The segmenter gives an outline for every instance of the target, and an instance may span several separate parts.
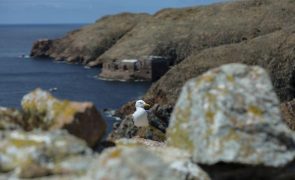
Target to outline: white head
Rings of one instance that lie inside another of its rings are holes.
[[[150,107],[150,105],[146,103],[142,100],[138,100],[137,102],[136,100],[135,107],[138,108],[145,108],[143,109],[148,108]]]

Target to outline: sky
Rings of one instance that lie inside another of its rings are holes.
[[[197,5],[211,4],[212,3],[223,1],[224,0],[0,0],[0,24],[49,24],[70,23],[68,24],[77,23],[91,23],[105,15],[114,14],[122,12],[141,12],[154,13],[162,8],[183,7]]]

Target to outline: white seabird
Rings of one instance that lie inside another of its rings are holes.
[[[142,100],[137,100],[135,104],[136,110],[133,114],[132,117],[133,115],[133,121],[135,126],[138,127],[145,127],[149,126],[148,115],[147,111],[144,109],[150,107],[150,105],[146,103]]]

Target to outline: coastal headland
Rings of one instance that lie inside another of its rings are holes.
[[[103,17],[92,24],[71,32],[59,39],[42,39],[35,41],[30,55],[39,59],[50,58],[56,61],[64,61],[103,68],[101,78],[120,80],[144,80],[155,81],[142,99],[152,105],[149,111],[149,127],[135,127],[131,115],[135,111],[134,102],[128,102],[114,113],[121,119],[113,125],[113,130],[105,139],[101,139],[106,128],[103,118],[90,102],[81,103],[56,99],[49,93],[39,89],[23,97],[21,110],[0,108],[0,177],[59,179],[152,179],[198,179],[202,180],[213,179],[220,180],[237,179],[241,180],[256,179],[294,179],[295,155],[295,34],[295,0],[240,0],[209,5],[174,9],[164,9],[152,15],[148,14],[123,13]],[[159,73],[157,66],[164,70]]]

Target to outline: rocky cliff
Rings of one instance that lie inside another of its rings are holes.
[[[281,101],[292,100],[295,96],[295,81],[294,72],[295,62],[294,60],[295,56],[294,52],[295,42],[295,26],[291,26],[253,39],[238,43],[229,44],[207,49],[191,55],[164,75],[163,77],[150,88],[146,96],[147,99],[151,98],[154,101],[161,104],[174,104],[184,82],[189,79],[197,76],[209,69],[223,64],[230,63],[239,62],[251,65],[258,65],[264,67],[270,75],[276,91]]]
[[[193,53],[197,53],[205,49],[222,45],[236,43],[248,40],[266,34],[276,31],[284,27],[294,23],[294,10],[295,4],[288,0],[279,1],[271,0],[249,0],[230,3],[224,3],[207,6],[194,7],[181,9],[165,9],[157,13],[145,21],[138,24],[127,34],[111,48],[94,61],[97,63],[114,59],[131,58],[137,58],[143,55],[149,55],[170,56],[177,63],[181,61]]]
[[[142,21],[143,21],[150,16],[146,14],[140,14],[124,13],[119,15],[111,16],[106,16],[102,18],[94,24],[85,27],[74,31],[67,34],[64,38],[53,40],[48,40],[46,39],[37,41],[33,46],[31,53],[31,57],[49,57],[58,60],[65,60],[71,62],[77,62],[81,63],[86,64],[94,60],[110,48],[115,44],[125,35],[137,24]]]
[[[145,97],[155,103],[164,104],[174,104],[181,88],[185,81],[202,73],[210,68],[226,63],[238,62],[259,65],[267,69],[271,76],[277,93],[282,101],[289,100],[294,97],[293,78],[293,50],[294,44],[295,2],[291,0],[247,0],[241,1],[178,9],[165,9],[153,15],[141,14],[130,14],[126,13],[102,18],[94,24],[70,33],[66,37],[55,40],[42,40],[35,43],[31,55],[35,57],[49,57],[59,60],[66,60],[72,62],[80,62],[91,66],[100,65],[104,62],[127,58],[137,58],[147,55],[156,55],[169,57],[178,65],[171,69],[161,80],[154,84]]]

